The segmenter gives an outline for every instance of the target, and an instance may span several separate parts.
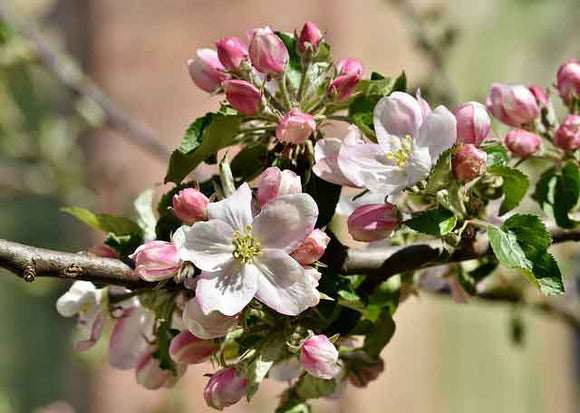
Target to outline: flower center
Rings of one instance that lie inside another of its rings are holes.
[[[241,263],[246,264],[252,263],[254,258],[261,253],[261,246],[260,242],[256,241],[251,232],[252,228],[249,224],[246,229],[247,229],[247,233],[243,234],[238,231],[234,232],[234,237],[232,243],[234,246],[233,257]]]
[[[410,135],[406,135],[405,138],[400,140],[401,147],[395,151],[387,152],[385,156],[388,160],[395,161],[398,167],[404,167],[406,163],[408,157],[411,153],[412,147],[412,139]]]

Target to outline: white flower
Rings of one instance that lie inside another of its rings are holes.
[[[374,110],[374,123],[378,144],[368,143],[353,146],[343,145],[339,151],[338,164],[343,174],[356,186],[363,186],[374,192],[378,192],[384,195],[392,195],[427,177],[442,151],[451,148],[456,141],[456,120],[452,113],[442,105],[430,112],[425,101],[419,101],[407,93],[396,92],[380,100]]]
[[[111,336],[109,346],[109,362],[111,366],[123,370],[128,370],[133,368],[137,365],[139,360],[150,348],[150,342],[154,340],[153,330],[155,319],[154,313],[138,304],[124,309],[122,314],[116,320]]]
[[[57,310],[63,317],[71,317],[78,315],[74,348],[77,351],[83,351],[89,349],[97,342],[101,335],[104,322],[106,318],[106,311],[107,305],[104,290],[97,289],[92,283],[85,281],[76,281],[66,293],[58,299],[56,304]]]
[[[295,315],[318,303],[319,295],[300,264],[288,255],[313,231],[319,210],[313,199],[307,194],[292,194],[280,196],[266,204],[256,217],[252,218],[251,206],[252,195],[249,187],[245,182],[229,199],[209,204],[208,209],[209,222],[196,222],[192,227],[182,227],[174,234],[174,243],[178,247],[180,259],[190,261],[203,271],[196,285],[196,297],[204,315],[216,310],[226,315],[233,316],[242,310],[254,297],[280,313],[288,315]]]
[[[236,326],[237,322],[237,317],[227,316],[218,311],[214,311],[206,315],[202,311],[196,296],[185,305],[183,312],[183,322],[186,328],[194,335],[199,338],[207,340],[215,338],[220,338],[226,336],[228,332]]]

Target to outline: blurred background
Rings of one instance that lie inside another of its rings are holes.
[[[39,62],[37,45],[30,41],[37,27],[43,40],[59,51],[60,74],[75,80],[78,64],[114,101],[170,149],[179,143],[183,132],[192,120],[217,106],[218,101],[192,86],[185,63],[199,47],[210,47],[218,39],[230,34],[244,38],[246,29],[270,24],[279,30],[291,31],[309,19],[325,29],[335,57],[359,57],[367,70],[395,76],[405,69],[412,89],[420,85],[433,104],[445,103],[452,107],[465,100],[483,100],[493,81],[552,85],[558,65],[569,57],[580,57],[580,8],[577,0],[420,0],[294,0],[290,1],[242,0],[0,0],[0,13],[6,21],[0,25],[0,237],[37,246],[72,251],[87,249],[103,240],[58,211],[63,205],[85,206],[99,211],[121,214],[130,210],[132,199],[144,189],[162,182],[165,163],[129,140],[126,135],[106,127],[106,115],[93,100],[78,94],[73,82],[66,87]],[[558,319],[501,305],[471,303],[461,306],[445,299],[423,295],[405,301],[396,315],[397,333],[383,354],[387,370],[365,390],[349,389],[341,400],[316,402],[315,411],[474,413],[485,412],[508,413],[579,412],[580,347],[578,335]],[[75,321],[59,317],[53,303],[68,286],[57,280],[37,280],[32,286],[2,272],[0,279],[0,412],[205,412],[202,392],[210,366],[192,367],[175,389],[152,392],[138,387],[131,372],[115,371],[107,366],[106,341],[87,353],[73,354],[70,334]],[[272,412],[283,385],[265,383],[250,406],[243,401],[229,411]],[[578,249],[571,245],[557,250],[570,284],[578,275]],[[522,331],[521,340],[514,340],[514,333]]]

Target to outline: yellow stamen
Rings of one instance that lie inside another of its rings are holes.
[[[405,138],[400,141],[401,147],[395,151],[391,151],[386,153],[385,155],[387,159],[392,161],[396,161],[398,167],[404,167],[406,163],[408,157],[411,153],[412,147],[412,139],[410,135],[406,135]]]
[[[244,264],[252,263],[254,258],[261,253],[261,246],[260,242],[256,241],[251,232],[252,228],[249,224],[246,229],[247,229],[247,233],[243,234],[238,231],[234,232],[234,237],[232,242],[234,246],[233,257],[240,262]]]

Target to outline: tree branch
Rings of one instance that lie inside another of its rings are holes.
[[[101,110],[104,115],[105,123],[111,128],[120,132],[128,139],[162,161],[167,161],[170,154],[169,150],[157,140],[150,130],[134,120],[125,112],[119,108],[115,104],[78,66],[71,57],[60,51],[47,42],[33,22],[25,22],[13,12],[5,1],[0,1],[0,18],[22,36],[34,44],[39,60],[73,95],[77,95],[95,103]]]

